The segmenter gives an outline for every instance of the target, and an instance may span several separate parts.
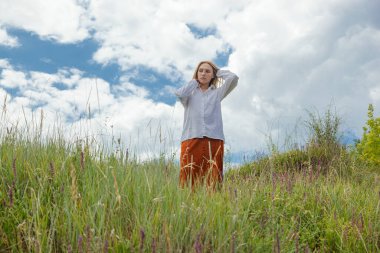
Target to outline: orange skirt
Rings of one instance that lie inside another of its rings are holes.
[[[223,167],[224,145],[224,141],[222,140],[205,137],[203,138],[197,138],[186,140],[181,143],[180,168],[180,172],[179,179],[181,188],[191,183],[191,188],[198,184],[204,184],[206,179],[207,186],[214,188],[216,184],[223,182]]]

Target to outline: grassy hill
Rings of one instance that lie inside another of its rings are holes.
[[[254,162],[244,165],[239,169],[227,171],[221,190],[213,191],[200,187],[192,192],[189,188],[182,189],[178,187],[179,166],[173,161],[163,157],[143,162],[139,162],[124,150],[117,153],[107,153],[101,150],[93,150],[87,142],[69,143],[58,137],[41,139],[37,136],[30,138],[13,131],[3,131],[1,136],[0,155],[0,252],[380,252],[380,174],[379,169],[358,160],[354,150],[350,150],[333,142],[321,143],[316,139],[306,148],[273,153]]]

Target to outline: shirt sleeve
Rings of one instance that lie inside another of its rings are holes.
[[[179,99],[183,106],[187,106],[187,103],[189,98],[192,94],[194,90],[198,87],[198,82],[194,79],[187,84],[176,90],[175,94]]]
[[[217,75],[217,77],[219,77],[223,79],[224,81],[223,85],[220,87],[218,89],[220,100],[223,100],[237,85],[239,77],[235,74],[228,70],[218,70]]]

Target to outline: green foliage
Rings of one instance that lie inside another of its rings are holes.
[[[305,150],[293,149],[295,150],[290,150],[286,152],[273,155],[271,158],[273,163],[273,167],[277,170],[299,170],[305,167],[307,168],[309,163],[310,158]]]
[[[371,103],[368,108],[368,119],[365,126],[363,128],[364,132],[361,141],[357,145],[357,149],[359,154],[362,159],[372,165],[376,166],[380,166],[380,117],[376,118],[374,116],[374,108]]]
[[[272,154],[271,159],[273,163],[273,167],[277,170],[297,170],[313,168],[317,168],[326,172],[332,167],[333,163],[342,156],[346,155],[345,148],[339,143],[340,134],[339,130],[341,122],[341,118],[336,113],[332,112],[330,106],[322,116],[317,112],[307,111],[308,118],[304,124],[307,129],[308,134],[308,138],[306,146],[302,148],[297,148],[291,149],[283,153],[276,152]]]
[[[356,162],[351,152],[339,143],[340,134],[339,130],[341,122],[341,118],[329,108],[322,116],[316,112],[307,111],[308,118],[303,125],[307,128],[308,138],[305,146],[293,145],[295,147],[284,152],[280,152],[270,139],[270,143],[271,155],[262,157],[251,163],[245,164],[240,168],[237,174],[244,177],[256,175],[260,175],[264,171],[279,172],[294,171],[307,171],[311,170],[315,173],[322,173],[326,174],[332,172],[348,176],[352,173],[352,169]]]
[[[330,106],[322,117],[318,112],[314,113],[310,111],[307,111],[309,118],[305,123],[305,124],[309,130],[310,137],[309,138],[309,142],[311,145],[315,145],[334,148],[340,146],[339,141],[339,128],[341,123],[341,119],[334,111],[333,113]]]
[[[292,171],[273,172],[265,169],[272,164],[269,157],[261,159],[261,163],[255,164],[256,173],[242,177],[231,172],[226,174],[223,188],[216,192],[208,192],[203,186],[193,192],[178,187],[178,165],[162,157],[141,163],[114,155],[104,156],[98,153],[86,151],[87,145],[81,149],[77,146],[54,145],[54,140],[41,145],[20,141],[3,141],[0,145],[0,251],[5,252],[271,252],[278,249],[283,252],[375,252],[379,251],[380,222],[378,218],[379,184],[380,175],[375,174],[360,176],[366,180],[359,183],[347,181],[333,175],[317,175],[309,170],[306,174]],[[297,151],[291,154],[292,158],[284,161],[296,163],[304,158],[304,154]]]
[[[319,113],[314,113],[309,111],[307,112],[309,117],[305,124],[308,130],[309,134],[309,138],[307,142],[306,152],[308,153],[310,160],[311,164],[318,164],[325,168],[329,167],[332,162],[341,155],[341,152],[345,152],[344,147],[340,143],[340,132],[341,118],[329,107],[326,111],[322,117]]]

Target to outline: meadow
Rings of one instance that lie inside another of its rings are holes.
[[[305,148],[296,148],[282,152],[275,151],[268,155],[225,173],[222,188],[214,191],[201,186],[194,190],[178,187],[179,167],[175,159],[162,156],[142,161],[125,149],[115,153],[100,149],[93,149],[89,140],[74,140],[70,142],[56,134],[42,138],[38,133],[31,134],[19,131],[15,128],[1,128],[0,152],[0,252],[315,252],[380,252],[380,170],[358,159],[354,148],[345,147],[334,142],[316,143]]]

